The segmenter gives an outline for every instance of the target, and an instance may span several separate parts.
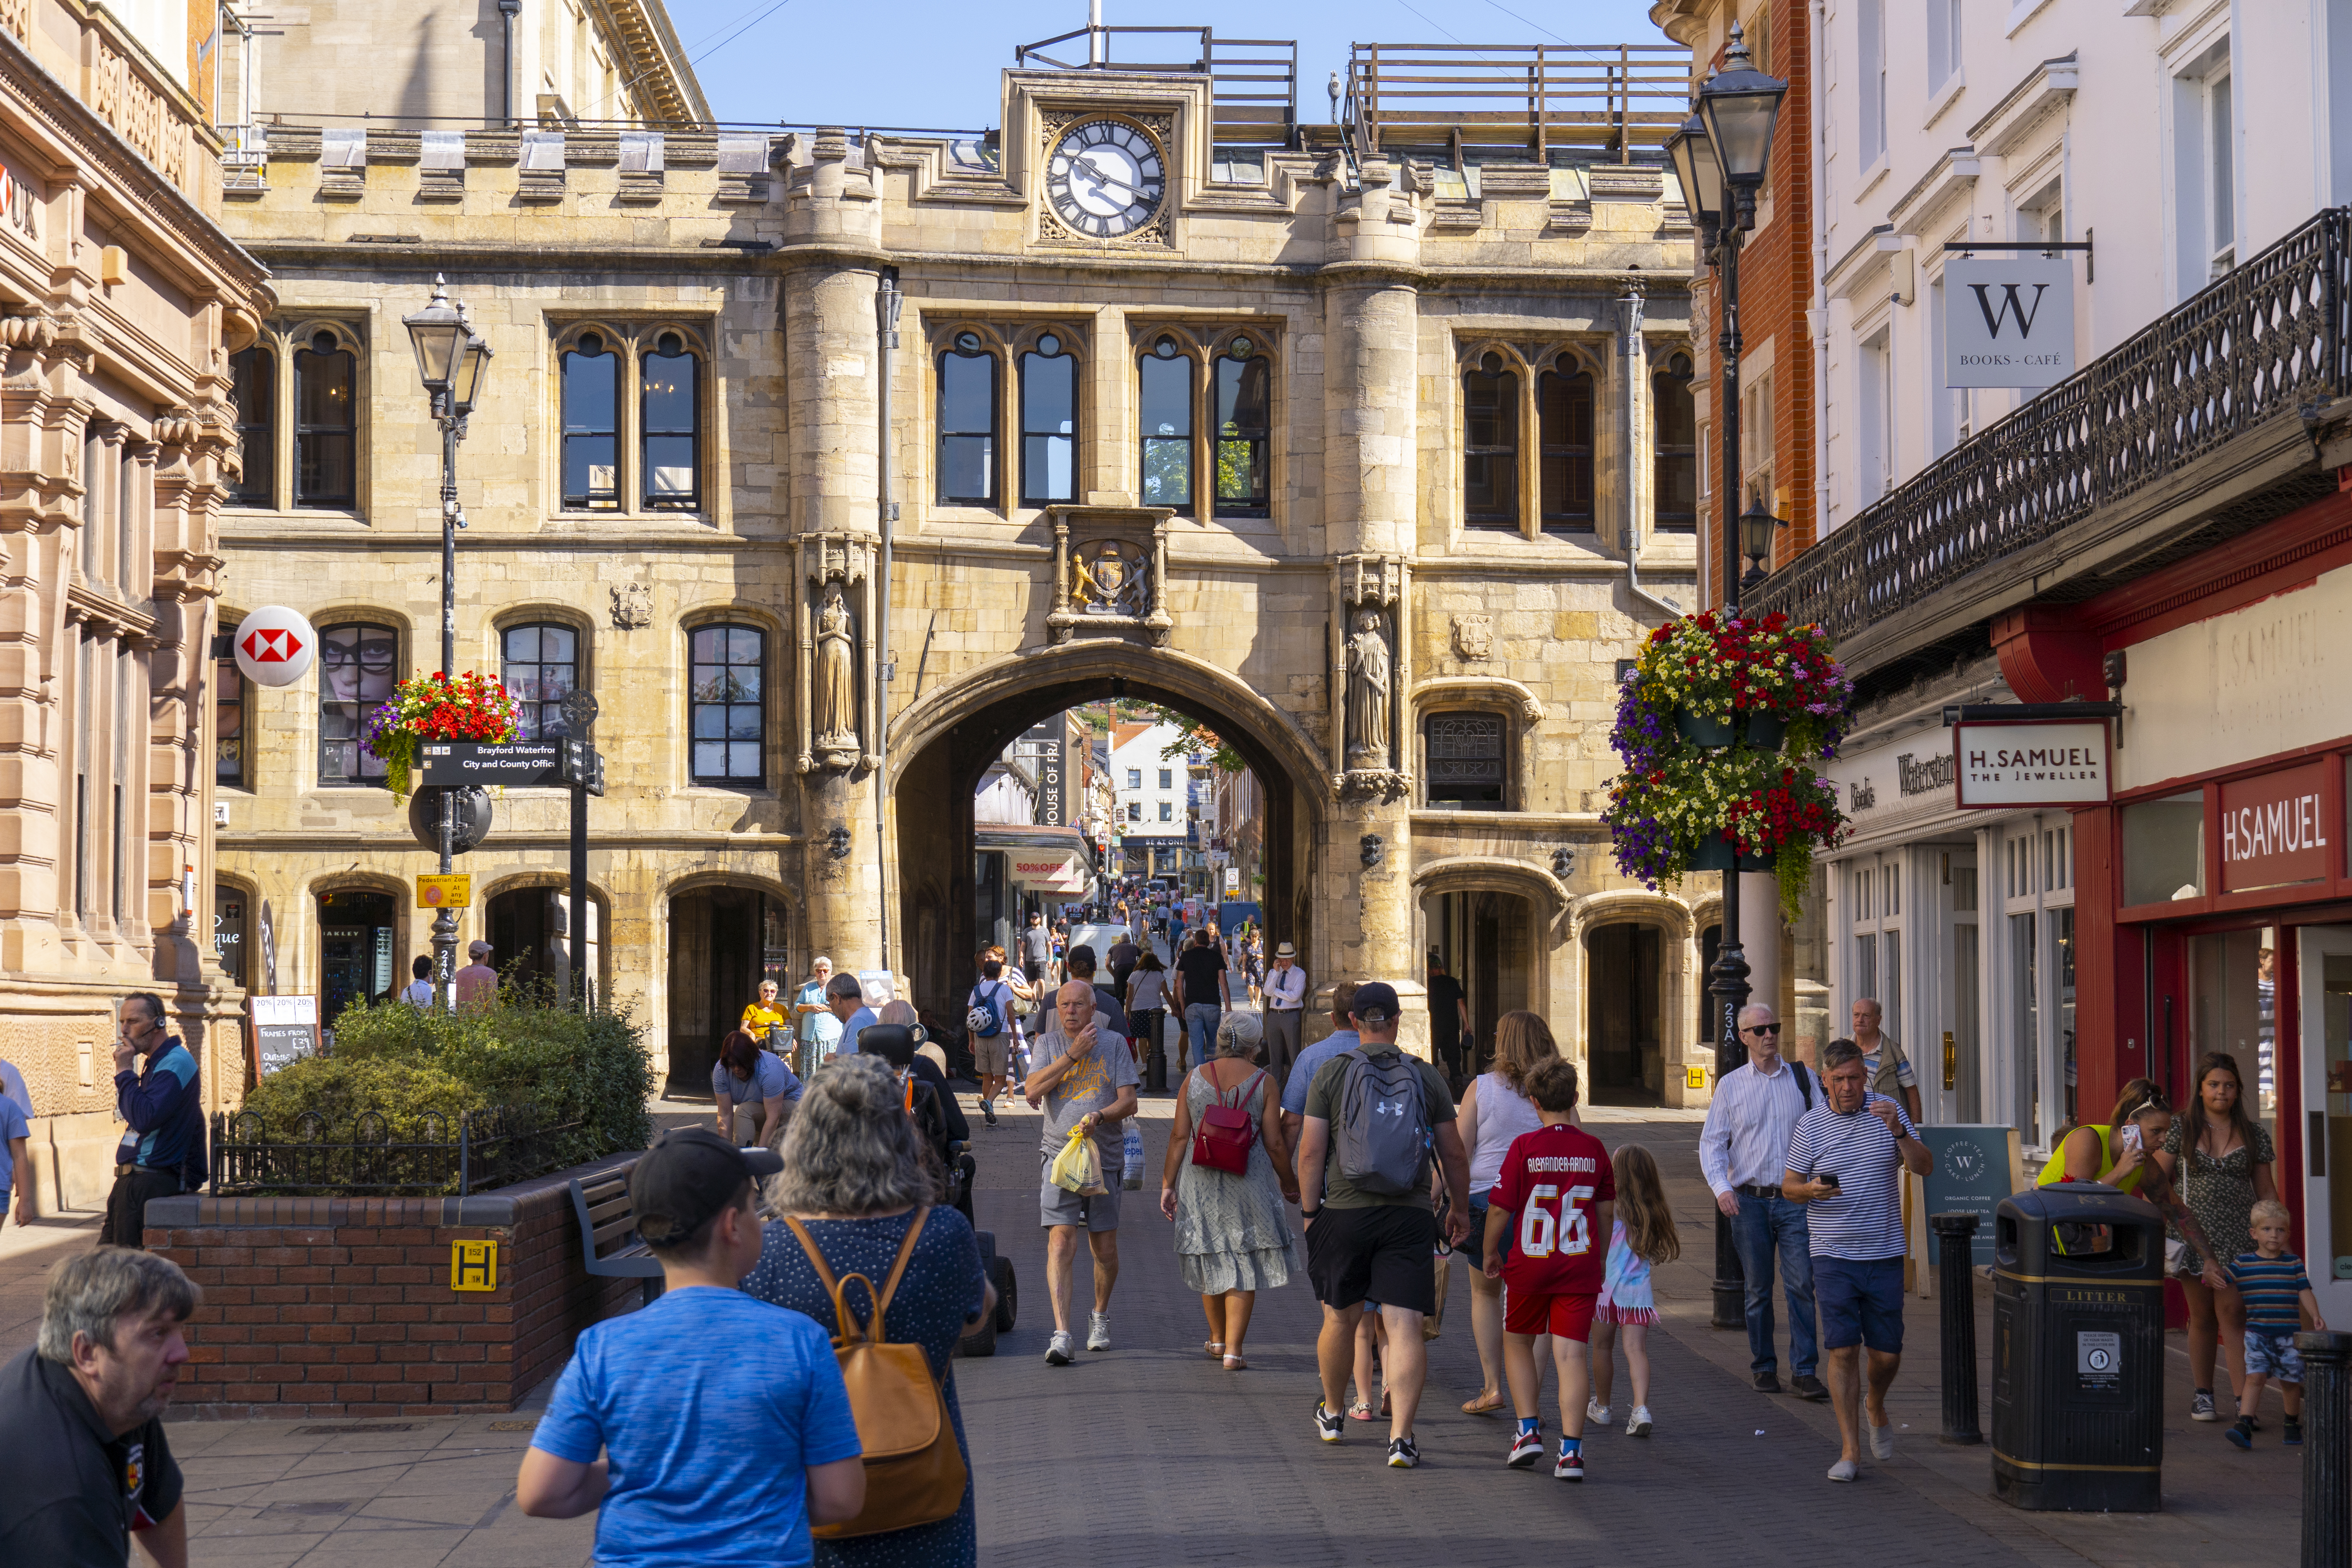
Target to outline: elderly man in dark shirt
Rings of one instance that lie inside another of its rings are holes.
[[[182,1475],[170,1451],[162,1415],[190,1353],[181,1329],[199,1301],[198,1289],[168,1259],[128,1248],[103,1247],[60,1263],[49,1278],[37,1343],[0,1370],[0,1455],[5,1455],[5,1483],[0,1483],[0,1564],[128,1564],[132,1532],[161,1568],[185,1568],[188,1559]]]

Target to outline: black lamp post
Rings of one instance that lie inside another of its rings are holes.
[[[1745,236],[1754,228],[1756,195],[1766,175],[1779,109],[1788,83],[1755,69],[1739,25],[1732,24],[1725,66],[1700,88],[1696,111],[1669,141],[1669,150],[1702,243],[1720,279],[1719,327],[1723,588],[1725,613],[1738,615],[1743,586],[1742,555],[1769,555],[1773,521],[1759,505],[1752,510],[1763,525],[1754,532],[1737,513],[1741,492],[1738,439],[1738,365],[1742,344],[1738,317],[1738,260]],[[1749,971],[1740,939],[1739,873],[1736,868],[1724,873],[1722,942],[1712,973],[1718,1081],[1746,1060],[1736,1021],[1750,997]],[[1712,1322],[1717,1328],[1739,1328],[1745,1321],[1743,1276],[1727,1221],[1718,1214]],[[1760,536],[1761,549],[1748,549]]]
[[[455,662],[455,534],[466,523],[457,496],[455,467],[457,447],[482,386],[492,352],[486,342],[472,331],[463,305],[448,301],[444,279],[438,275],[427,307],[404,319],[443,442],[441,498],[443,528],[441,585],[442,603],[440,667],[445,679],[452,674]],[[436,915],[433,930],[436,991],[443,1007],[452,1007],[457,921],[454,908],[445,904]],[[445,876],[450,872],[454,848],[454,793],[445,787],[440,799],[438,871]]]

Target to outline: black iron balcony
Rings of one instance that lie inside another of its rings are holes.
[[[1964,634],[1994,614],[2031,601],[2076,602],[2305,504],[2336,488],[2314,436],[2352,388],[2345,316],[2352,275],[2352,207],[2326,210],[2064,381],[1961,445],[1845,522],[1744,597],[1749,614],[1780,611],[1825,626],[1852,668],[1864,674]]]

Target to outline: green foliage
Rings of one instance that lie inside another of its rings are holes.
[[[352,1121],[366,1110],[382,1113],[394,1142],[455,1138],[460,1116],[487,1103],[478,1090],[437,1066],[419,1060],[387,1058],[352,1059],[341,1056],[298,1060],[266,1078],[246,1096],[243,1109],[258,1116],[272,1140],[294,1139],[299,1120],[306,1111],[319,1114],[326,1124],[322,1134],[329,1139],[347,1138]],[[440,1128],[427,1128],[425,1114],[436,1113],[443,1120]]]

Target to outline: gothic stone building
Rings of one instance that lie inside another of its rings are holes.
[[[890,968],[928,1014],[960,1024],[974,946],[972,787],[1015,734],[1073,703],[1125,694],[1194,712],[1246,754],[1265,792],[1265,898],[1272,937],[1297,941],[1318,990],[1351,975],[1395,980],[1425,1046],[1421,955],[1438,949],[1469,977],[1482,1030],[1508,1007],[1536,1007],[1606,1086],[1682,1098],[1706,908],[1623,883],[1599,829],[1619,662],[1694,589],[1695,477],[1686,315],[1691,231],[1654,149],[1466,147],[1444,129],[1307,128],[1237,149],[1205,71],[1035,68],[1003,73],[1001,131],[977,139],[662,130],[269,129],[267,162],[229,219],[273,270],[281,301],[239,382],[247,475],[227,522],[229,605],[292,605],[322,631],[321,666],[297,687],[232,694],[247,747],[221,760],[223,897],[243,910],[254,989],[341,998],[400,984],[428,935],[410,879],[430,865],[354,732],[394,679],[435,663],[439,586],[438,450],[400,323],[442,273],[497,354],[459,458],[458,665],[503,672],[537,734],[560,726],[551,698],[593,689],[609,792],[592,805],[593,973],[651,1022],[672,1082],[692,1090],[761,974]],[[516,789],[499,801],[466,929],[530,968],[568,949],[561,905],[566,796]],[[905,300],[895,348],[877,338],[877,295],[889,279]],[[897,504],[885,570],[879,486]]]

